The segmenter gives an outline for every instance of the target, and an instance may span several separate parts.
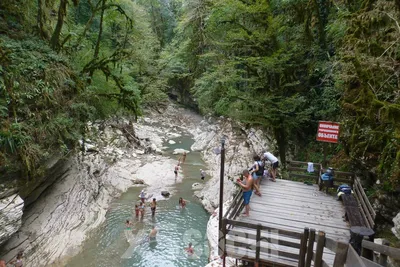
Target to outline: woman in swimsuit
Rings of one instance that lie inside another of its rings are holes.
[[[181,208],[185,208],[187,201],[185,200],[181,197],[179,199],[179,204]]]
[[[145,206],[144,208],[144,204],[142,201],[139,206],[139,210],[141,214],[142,217],[144,214]]]
[[[152,214],[153,217],[155,214],[157,204],[156,202],[156,198],[153,198],[153,200],[150,205]]]
[[[140,211],[138,206],[136,203],[135,208],[135,214],[137,218],[139,215],[139,211]]]

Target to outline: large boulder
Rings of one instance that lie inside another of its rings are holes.
[[[393,226],[392,231],[399,240],[400,238],[400,213],[399,213],[393,218],[394,228]]]
[[[24,202],[19,195],[15,194],[4,198],[0,200],[0,245],[9,239],[14,233],[18,231],[21,226],[21,220],[23,212]]]

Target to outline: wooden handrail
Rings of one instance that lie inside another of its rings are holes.
[[[371,250],[387,256],[397,260],[400,260],[400,249],[398,249],[385,245],[380,245],[370,241],[364,240],[362,242],[362,248],[365,249]]]

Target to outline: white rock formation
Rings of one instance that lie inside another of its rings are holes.
[[[393,234],[399,239],[400,239],[400,213],[398,213],[393,219],[394,227],[392,229]]]
[[[17,193],[13,195],[0,199],[0,244],[4,243],[8,239],[16,232],[18,231],[21,226],[21,220],[23,213],[24,202]]]
[[[174,149],[173,154],[175,155],[180,154],[184,154],[182,153],[186,152],[186,154],[190,153],[190,151],[180,148],[176,148],[178,149]]]
[[[168,143],[171,144],[176,144],[176,142],[172,140],[169,140]]]

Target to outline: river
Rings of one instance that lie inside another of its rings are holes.
[[[200,203],[193,195],[192,183],[201,182],[199,169],[206,168],[199,152],[189,152],[173,188],[171,197],[167,199],[160,196],[156,196],[158,202],[156,216],[152,218],[148,201],[144,218],[136,218],[132,212],[135,204],[139,200],[138,195],[143,187],[135,187],[131,188],[112,203],[106,217],[106,221],[97,229],[91,233],[82,248],[81,252],[68,261],[67,266],[94,266],[98,267],[123,266],[148,267],[197,266],[204,266],[208,263],[209,247],[206,235],[207,224],[209,216]],[[181,148],[189,150],[194,141],[190,136],[186,135],[173,139],[177,144],[165,143],[165,154],[175,160],[178,156],[173,154],[174,148]],[[133,221],[133,241],[130,246],[127,240],[124,222],[128,219]],[[149,243],[143,239],[149,232],[154,224],[158,230],[157,242]],[[196,257],[188,257],[184,251],[190,241],[193,245]],[[185,209],[180,209],[178,205],[179,196],[189,201]],[[173,172],[173,170],[154,170],[160,172]]]

